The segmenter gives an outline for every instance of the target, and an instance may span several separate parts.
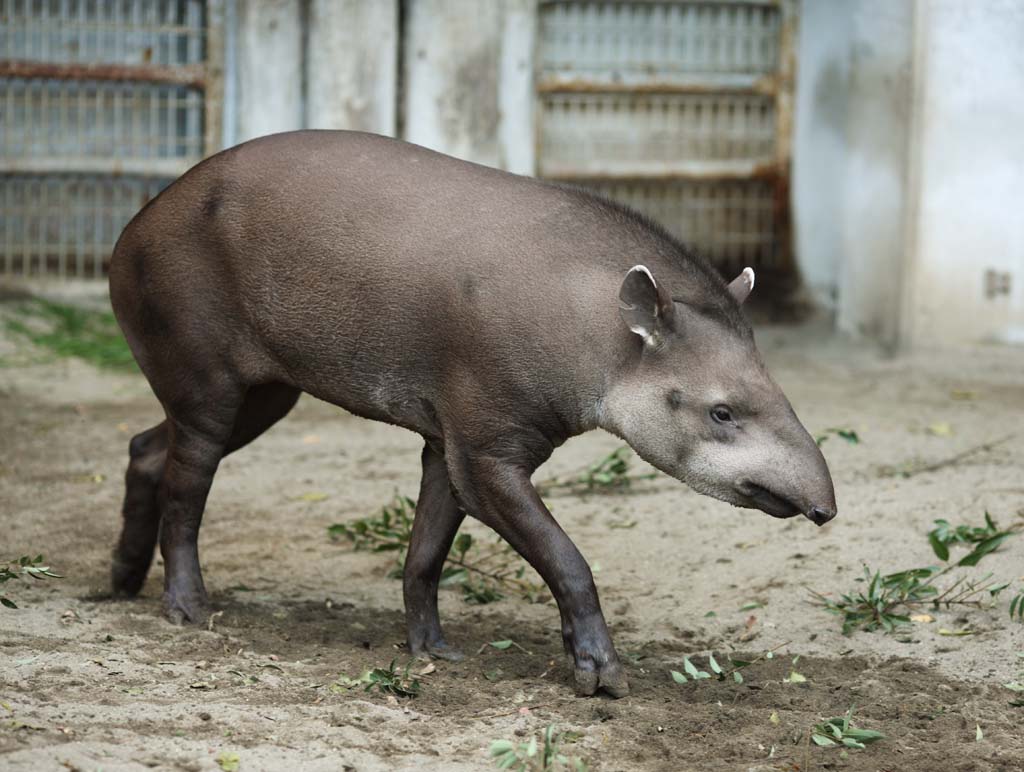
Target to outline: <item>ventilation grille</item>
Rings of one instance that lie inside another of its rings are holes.
[[[626,93],[560,93],[543,95],[541,115],[541,174],[557,177],[580,172],[613,174],[620,170],[625,174],[648,171],[653,175],[673,172],[678,162],[739,161],[733,172],[742,174],[752,164],[771,163],[775,150],[775,126],[774,103],[770,96],[729,94],[711,95]]]
[[[207,102],[210,51],[208,6],[200,0],[0,0],[0,203],[0,274],[101,277],[105,272],[112,248],[125,224],[153,196],[205,155],[211,104]]]
[[[541,77],[623,82],[637,82],[685,80],[697,75],[719,76],[768,74],[778,69],[780,14],[776,4],[707,2],[683,3],[659,2],[570,2],[546,3],[542,9],[542,22],[539,40]]]
[[[168,181],[127,177],[118,179],[87,175],[15,175],[0,177],[0,201],[3,205],[3,214],[0,218],[0,271],[9,275],[36,276],[46,274],[92,278],[104,276],[112,246],[131,217],[166,185]]]
[[[788,100],[791,33],[785,25],[794,16],[791,0],[717,0],[663,1],[560,0],[541,3],[538,54],[538,169],[542,176],[575,183],[638,209],[729,272],[747,265],[785,270],[788,265],[788,140],[779,131],[789,131]]]
[[[115,64],[177,66],[203,63],[206,28],[204,22],[205,4],[199,0],[0,0],[0,56],[5,59],[60,63]]]

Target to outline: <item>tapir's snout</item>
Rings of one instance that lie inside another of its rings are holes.
[[[837,514],[834,486],[827,464],[818,446],[804,431],[805,437],[789,446],[788,463],[773,462],[770,470],[760,472],[742,479],[735,485],[735,489],[745,501],[744,506],[759,509],[776,518],[789,518],[802,515],[819,527],[831,521]]]
[[[818,526],[822,526],[834,518],[837,513],[835,508],[830,509],[814,506],[806,515],[809,519]]]

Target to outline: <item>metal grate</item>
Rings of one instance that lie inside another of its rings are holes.
[[[794,9],[791,0],[559,0],[541,3],[538,54],[538,169],[542,176],[578,183],[640,210],[729,271],[746,264],[785,271],[789,261],[788,232],[788,145]]]
[[[0,154],[16,161],[54,159],[64,168],[86,161],[107,160],[107,165],[117,164],[123,172],[125,163],[161,159],[199,159],[203,154],[203,93],[197,89],[169,84],[124,83],[81,80],[50,80],[13,78],[0,81],[0,104],[4,105],[6,128],[0,137]],[[181,164],[173,164],[168,171],[184,170]]]
[[[0,56],[5,59],[39,61],[57,63],[99,63],[176,66],[203,63],[206,30],[204,25],[205,3],[200,0],[0,0]]]
[[[774,101],[769,97],[758,95],[724,94],[624,93],[570,93],[548,94],[543,97],[541,115],[542,175],[556,177],[583,173],[613,175],[620,169],[625,173],[667,174],[680,161],[740,161],[732,166],[735,174],[745,174],[751,165],[771,163],[775,152]],[[730,166],[718,163],[718,168],[726,173]]]
[[[544,4],[539,42],[540,73],[542,77],[595,79],[629,83],[686,79],[696,74],[723,75],[771,73],[778,68],[780,11],[774,3],[676,2],[622,2],[566,0]]]
[[[0,0],[0,199],[5,206],[0,225],[0,272],[10,275],[102,276],[119,231],[147,201],[214,148],[219,89],[218,38],[211,37],[211,10],[219,4],[200,0]]]
[[[112,246],[129,219],[170,181],[150,178],[109,178],[91,175],[13,175],[0,177],[0,199],[3,203],[3,215],[0,219],[0,272],[7,275],[38,276],[49,274],[87,278],[103,277]]]
[[[644,180],[620,180],[600,182],[579,181],[581,185],[606,197],[625,203],[662,224],[674,235],[686,242],[699,245],[702,253],[712,259],[721,269],[734,273],[749,265],[774,265],[778,259],[779,244],[775,238],[776,204],[775,186],[769,181],[699,181],[677,180],[654,183]]]

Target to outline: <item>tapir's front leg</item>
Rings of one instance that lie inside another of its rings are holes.
[[[579,695],[592,695],[600,687],[615,698],[628,695],[628,680],[614,648],[601,609],[589,566],[574,544],[556,522],[531,483],[529,469],[519,464],[474,453],[463,453],[457,461],[448,454],[449,471],[464,508],[496,531],[534,567],[548,585],[559,606],[565,643],[574,660],[576,689]]]
[[[438,610],[438,586],[444,563],[458,529],[465,516],[452,494],[444,457],[427,443],[422,453],[422,477],[410,545],[403,572],[403,591],[405,606],[409,649],[413,655],[428,655],[458,661],[463,656],[447,644],[442,634]]]

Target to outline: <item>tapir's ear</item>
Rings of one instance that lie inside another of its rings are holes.
[[[754,272],[750,267],[746,267],[728,286],[729,291],[734,297],[741,305],[747,298],[754,286],[755,280]]]
[[[631,330],[642,338],[647,346],[657,346],[672,328],[674,312],[673,302],[667,287],[658,285],[650,271],[644,265],[637,265],[630,269],[623,282],[619,293],[620,315]]]

